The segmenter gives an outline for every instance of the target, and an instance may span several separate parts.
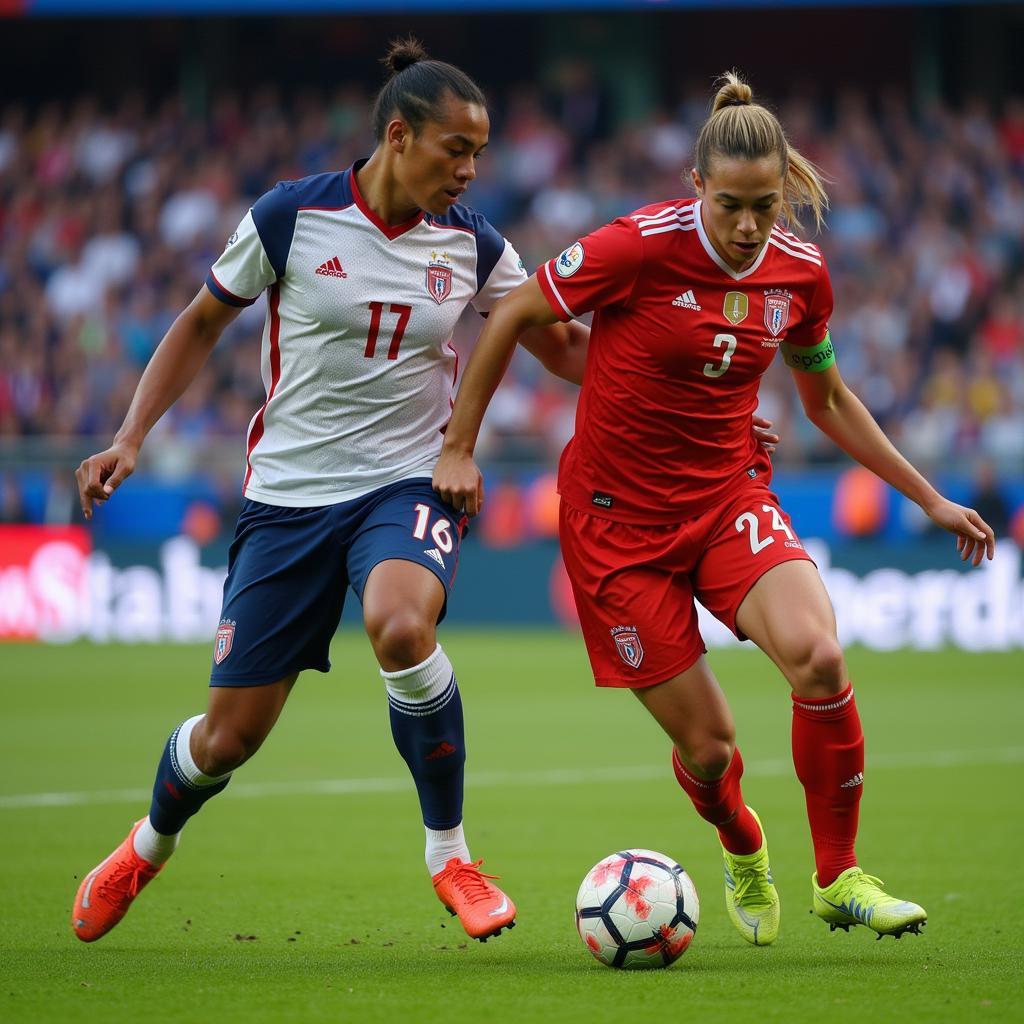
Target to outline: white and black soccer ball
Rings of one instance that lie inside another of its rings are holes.
[[[632,849],[613,854],[603,859],[590,870],[581,884],[576,900],[576,923],[581,939],[596,959],[611,967],[627,969],[662,968],[676,961],[689,946],[695,934],[699,917],[699,901],[696,890],[688,874],[670,857],[645,849]]]

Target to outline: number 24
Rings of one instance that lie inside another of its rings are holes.
[[[735,520],[735,527],[738,532],[742,533],[745,528],[749,529],[750,534],[749,538],[752,554],[756,554],[776,541],[773,536],[767,536],[762,539],[759,535],[759,521],[752,512],[744,512]],[[767,504],[762,504],[762,511],[770,514],[772,518],[771,528],[777,532],[784,533],[790,541],[795,540],[793,533],[782,519],[780,511],[774,506]]]

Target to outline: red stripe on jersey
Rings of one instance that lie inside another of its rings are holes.
[[[419,211],[410,219],[400,224],[390,225],[384,222],[366,203],[359,189],[356,174],[354,170],[350,177],[350,182],[355,204],[362,214],[390,240],[394,240],[421,222],[424,217],[423,210]]]
[[[446,344],[449,349],[455,357],[455,362],[452,387],[454,388],[457,382],[459,365],[459,354],[452,344],[452,343],[450,338]]]
[[[269,297],[270,325],[269,339],[270,347],[271,382],[265,402],[258,412],[250,430],[247,447],[247,470],[243,484],[243,493],[247,488],[252,474],[251,455],[264,434],[264,414],[279,381],[281,372],[279,339],[280,329],[279,305],[280,291],[279,283],[275,283],[271,288]]]

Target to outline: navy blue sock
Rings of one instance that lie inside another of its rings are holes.
[[[462,821],[465,751],[463,709],[456,681],[447,659],[439,647],[432,658],[408,673],[433,676],[434,682],[422,687],[411,685],[424,680],[402,673],[382,673],[388,681],[391,729],[395,744],[407,764],[415,782],[425,826],[436,831],[457,827]],[[400,678],[404,685],[400,691],[396,685]],[[447,682],[440,681],[447,672]]]
[[[194,725],[203,716],[198,716],[185,722],[173,732],[164,748],[157,770],[149,816],[150,821],[155,831],[164,835],[174,835],[181,831],[187,820],[199,810],[205,802],[225,788],[230,780],[230,775],[209,781],[209,777],[202,774],[192,761],[188,748],[188,739]]]

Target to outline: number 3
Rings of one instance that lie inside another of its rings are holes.
[[[763,539],[759,537],[759,522],[752,512],[745,512],[738,517],[735,522],[735,527],[738,532],[742,533],[745,527],[749,528],[750,534],[749,538],[752,554],[756,554],[774,542],[774,537],[768,536]],[[784,533],[791,541],[795,539],[792,532],[782,519],[781,515],[778,509],[771,505],[763,504],[762,511],[769,513],[772,518],[771,527],[774,531]]]
[[[713,378],[720,378],[728,369],[733,355],[737,346],[737,338],[729,334],[717,334],[714,339],[713,344],[716,349],[725,346],[720,366],[716,367],[711,363],[706,363],[703,369],[704,375]]]

